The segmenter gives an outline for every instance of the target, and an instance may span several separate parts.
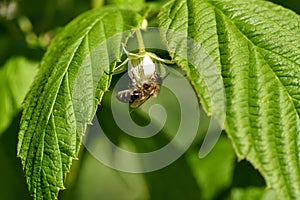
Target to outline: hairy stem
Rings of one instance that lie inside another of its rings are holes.
[[[136,30],[137,40],[138,38],[139,51],[140,53],[145,52],[145,48],[141,32],[139,28]]]

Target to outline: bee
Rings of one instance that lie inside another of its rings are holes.
[[[159,92],[161,84],[162,84],[162,80],[161,76],[157,73],[156,68],[160,65],[155,65],[152,59],[159,62],[169,63],[173,63],[173,62],[159,58],[159,57],[152,53],[144,51],[145,50],[141,51],[137,54],[131,53],[126,50],[123,45],[123,49],[126,54],[128,58],[121,64],[116,68],[114,72],[115,74],[120,73],[126,70],[130,79],[130,85],[129,89],[123,90],[118,92],[116,96],[119,101],[126,103],[130,103],[131,108],[137,108],[145,102],[151,97],[156,97]],[[125,64],[129,65],[126,68]]]
[[[160,89],[160,84],[154,82],[150,84],[151,85],[145,83],[143,86],[143,91],[142,89],[141,96],[138,98],[134,99],[134,100],[131,105],[132,108],[136,108],[143,104],[145,102],[151,97],[156,97]]]
[[[162,84],[162,80],[160,76],[159,75],[155,73],[155,78],[153,79],[151,79],[143,83],[142,86],[136,87],[135,89],[133,88],[125,90],[119,91],[117,94],[117,99],[125,103],[130,103],[132,108],[136,108],[143,104],[145,102],[151,97],[156,97],[160,89],[160,85]]]

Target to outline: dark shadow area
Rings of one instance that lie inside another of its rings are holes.
[[[268,0],[271,1],[277,4],[282,5],[282,6],[292,10],[298,13],[299,15],[300,11],[300,2],[297,0]]]
[[[265,181],[264,180],[260,173],[247,161],[246,160],[242,160],[242,161],[236,164],[234,172],[233,179],[232,187],[238,187],[240,188],[252,186],[261,187],[266,187]]]
[[[32,200],[29,194],[25,180],[25,176],[24,176],[20,160],[17,156],[17,143],[18,139],[19,125],[21,114],[20,112],[14,119],[13,122],[8,129],[4,132],[0,138],[0,176],[2,181],[0,181],[0,199],[7,200]]]

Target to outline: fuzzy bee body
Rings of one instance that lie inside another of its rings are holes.
[[[144,83],[142,88],[140,88],[136,91],[134,91],[141,95],[140,96],[139,98],[135,98],[133,102],[131,103],[131,107],[136,108],[143,104],[145,102],[151,97],[156,97],[159,91],[160,87],[159,83],[153,82],[150,84]]]
[[[160,85],[162,84],[162,79],[160,75],[156,71],[156,66],[152,60],[153,59],[160,62],[170,63],[171,62],[161,59],[154,54],[149,52],[141,52],[138,54],[134,54],[126,51],[125,47],[124,50],[128,57],[125,62],[124,62],[117,68],[122,70],[122,66],[123,68],[126,62],[128,65],[127,72],[130,79],[130,88],[125,90],[119,91],[116,96],[119,101],[126,103],[130,103],[132,108],[136,108],[141,105],[151,97],[155,97],[158,93],[160,89]]]
[[[118,92],[117,95],[118,100],[119,100],[125,103],[131,103],[131,107],[136,108],[143,104],[146,101],[151,97],[156,97],[157,93],[158,94],[160,87],[160,83],[161,85],[162,81],[161,77],[157,74],[156,74],[154,79],[150,79],[145,82],[140,86],[132,87],[131,89],[123,90]]]

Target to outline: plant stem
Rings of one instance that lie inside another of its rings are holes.
[[[138,41],[139,49],[139,53],[141,53],[145,52],[145,48],[141,32],[139,28],[136,30],[136,33]]]

